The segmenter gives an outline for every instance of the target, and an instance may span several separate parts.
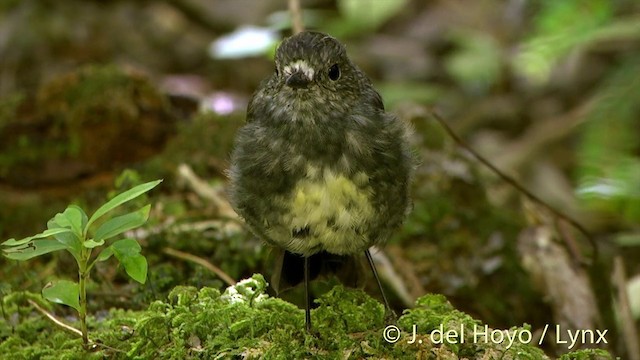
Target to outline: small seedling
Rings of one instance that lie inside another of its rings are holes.
[[[150,205],[146,205],[138,210],[122,215],[109,218],[96,227],[95,222],[117,207],[149,191],[159,184],[162,180],[158,180],[139,185],[116,196],[96,210],[90,218],[79,206],[69,205],[64,212],[56,214],[47,224],[47,231],[20,240],[10,239],[2,243],[4,255],[9,259],[20,260],[27,260],[45,254],[60,250],[66,250],[74,257],[78,266],[78,282],[59,280],[43,288],[42,293],[43,297],[52,302],[67,305],[75,309],[79,316],[83,342],[87,347],[88,339],[86,320],[87,309],[86,284],[91,270],[96,263],[115,256],[130,277],[140,283],[145,283],[147,274],[147,262],[145,257],[140,254],[141,248],[134,238],[125,238],[114,241],[108,246],[104,247],[106,241],[144,224],[149,217]],[[100,252],[93,252],[101,247]]]

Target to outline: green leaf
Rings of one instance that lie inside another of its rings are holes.
[[[94,239],[90,239],[84,242],[83,241],[83,246],[87,248],[94,248],[100,246],[102,246],[105,242],[104,240],[96,241]]]
[[[110,247],[118,258],[126,256],[132,256],[140,253],[141,248],[138,242],[134,239],[130,238],[119,240],[113,243]]]
[[[56,221],[55,216],[47,221],[47,229],[51,229],[66,228],[63,226],[59,225]],[[56,215],[58,215],[57,213]]]
[[[78,206],[74,205],[71,205],[67,207],[70,208],[77,210],[80,214],[80,229],[83,230],[86,226],[88,222],[88,217],[84,210]]]
[[[54,217],[54,221],[59,227],[63,227],[72,229],[74,233],[81,237],[82,233],[82,225],[83,220],[82,217],[83,211],[77,206],[72,205],[67,207],[63,213],[59,213]]]
[[[47,222],[47,227],[50,229],[68,229],[71,231],[55,234],[53,235],[55,239],[64,244],[67,245],[67,249],[74,257],[78,261],[80,260],[82,247],[81,240],[83,234],[82,231],[87,222],[87,217],[85,212],[79,207],[74,205],[70,205],[65,212],[68,216],[59,213]],[[71,230],[72,226],[71,221],[79,223],[79,232],[75,230]],[[77,220],[69,220],[69,218],[74,218]]]
[[[610,24],[614,14],[612,2],[607,0],[592,0],[587,2],[580,0],[566,0],[562,1],[550,1],[544,2],[538,15],[533,21],[533,29],[528,33],[532,35],[519,46],[520,51],[510,58],[514,59],[511,65],[516,73],[535,83],[543,84],[549,81],[558,61],[579,49],[588,45],[592,40],[602,36],[598,33]]]
[[[131,238],[127,238],[115,242],[109,247],[122,265],[129,276],[136,281],[143,284],[146,282],[147,268],[147,262],[145,257],[140,254],[141,248],[137,241]]]
[[[67,228],[63,228],[57,227],[59,228],[49,229],[39,234],[24,238],[20,240],[10,239],[2,243],[3,246],[16,246],[26,244],[34,240],[46,238],[54,235],[63,233],[67,232],[71,232],[71,230]]]
[[[112,199],[103,205],[92,215],[87,224],[86,230],[96,220],[115,208],[135,198],[152,189],[159,184],[163,180],[158,180],[150,182],[139,185],[116,196]]]
[[[105,240],[120,234],[124,232],[142,225],[147,221],[150,209],[150,205],[146,205],[146,206],[136,211],[120,216],[112,218],[101,225],[96,231],[94,239],[97,241],[101,240]]]
[[[80,259],[81,249],[82,245],[80,240],[76,234],[70,231],[70,232],[63,233],[57,234],[53,236],[56,240],[62,244],[66,245],[67,250],[78,260]]]
[[[61,250],[67,249],[67,245],[63,244],[56,240],[50,239],[42,240],[35,241],[27,246],[20,248],[8,249],[4,249],[5,255],[7,258],[15,260],[26,260],[48,253],[56,251]]]
[[[49,284],[43,288],[42,293],[44,298],[52,302],[66,305],[71,307],[80,312],[79,295],[79,287],[77,283],[66,280],[60,280],[52,284]]]
[[[113,254],[113,249],[112,251],[111,247],[107,247],[100,252],[96,259],[96,261],[105,261],[110,258]]]
[[[126,272],[131,278],[140,283],[143,284],[146,282],[147,270],[147,259],[142,255],[138,254],[136,255],[123,257],[120,261],[124,268]]]

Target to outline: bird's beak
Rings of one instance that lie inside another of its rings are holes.
[[[310,80],[302,71],[298,70],[299,71],[296,71],[292,74],[286,79],[286,85],[292,88],[296,89],[307,88],[310,82]]]

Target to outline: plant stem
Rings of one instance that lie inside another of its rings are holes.
[[[89,273],[87,265],[90,257],[91,250],[83,247],[81,256],[81,260],[79,264],[79,283],[80,311],[79,309],[80,326],[82,334],[82,338],[85,349],[88,345],[88,332],[86,322],[87,309],[86,286],[86,282],[89,277]]]

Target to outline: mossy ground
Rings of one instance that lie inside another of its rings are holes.
[[[64,331],[33,311],[25,300],[30,299],[55,312],[50,305],[42,302],[37,294],[15,293],[2,299],[4,320],[0,324],[0,352],[4,359],[150,359],[219,359],[234,358],[295,359],[352,359],[367,358],[392,359],[546,359],[545,354],[534,345],[515,341],[510,347],[506,340],[501,343],[473,340],[473,328],[485,326],[470,316],[453,308],[443,295],[426,295],[417,300],[415,308],[405,311],[396,322],[387,322],[383,305],[360,290],[336,286],[317,300],[317,307],[311,312],[315,334],[306,333],[304,325],[304,311],[292,304],[266,294],[268,285],[262,276],[258,274],[226,289],[223,293],[216,289],[207,287],[178,286],[172,290],[166,300],[152,302],[146,310],[137,311],[113,310],[96,314],[90,318],[90,336],[94,344],[90,350],[84,350],[79,338]],[[612,359],[606,352],[599,350],[584,350],[564,355],[561,359]],[[430,336],[433,330],[465,332],[465,337],[439,343],[437,336]],[[419,333],[414,342],[413,329],[414,324]],[[526,326],[522,328],[513,328],[508,331],[528,330]],[[384,339],[385,328],[392,339]]]

